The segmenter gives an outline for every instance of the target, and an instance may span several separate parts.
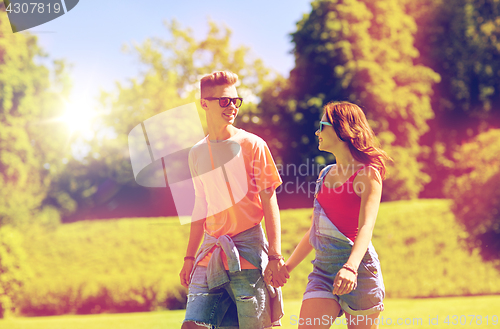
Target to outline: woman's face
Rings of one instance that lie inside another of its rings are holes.
[[[315,133],[318,138],[319,142],[318,149],[324,151],[328,152],[333,153],[337,145],[342,142],[338,137],[333,127],[331,126],[323,125],[323,129],[320,133],[319,128]],[[325,114],[320,121],[324,122],[328,122]]]

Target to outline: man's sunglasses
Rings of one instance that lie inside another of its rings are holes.
[[[218,100],[219,102],[220,107],[224,108],[229,106],[232,102],[234,104],[236,108],[238,108],[242,105],[243,99],[244,98],[239,98],[219,97],[221,98],[213,97],[206,97],[203,99],[210,100]]]
[[[327,122],[320,121],[319,126],[319,132],[322,132],[324,126],[334,126],[331,123]]]

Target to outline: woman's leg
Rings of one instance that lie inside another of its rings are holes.
[[[313,328],[318,329],[329,329],[339,314],[340,306],[336,300],[327,298],[311,298],[303,301],[301,307],[299,321],[299,329]]]
[[[378,329],[379,325],[379,320],[380,312],[376,313],[368,315],[366,315],[360,316],[362,315],[353,315],[346,313],[345,314],[347,321],[348,325],[348,329]]]

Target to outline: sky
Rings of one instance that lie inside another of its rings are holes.
[[[157,1],[147,0],[141,1],[119,0],[80,0],[76,7],[62,16],[54,20],[27,30],[38,37],[39,43],[51,59],[64,59],[71,65],[70,74],[73,84],[72,97],[89,101],[96,98],[101,90],[112,91],[116,82],[125,82],[129,78],[138,77],[140,70],[138,58],[132,54],[121,51],[124,45],[140,44],[150,37],[168,38],[168,34],[163,22],[175,19],[185,28],[191,28],[197,40],[203,38],[208,31],[208,20],[225,25],[232,30],[231,45],[235,48],[241,45],[251,48],[253,56],[261,58],[267,66],[287,77],[294,64],[290,34],[296,30],[296,24],[304,14],[310,12],[310,0],[258,0],[254,1],[228,0],[215,0]]]

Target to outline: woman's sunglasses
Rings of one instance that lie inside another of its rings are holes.
[[[206,97],[203,99],[210,100],[218,100],[219,102],[220,107],[224,108],[227,107],[232,103],[234,104],[236,108],[238,108],[242,105],[243,99],[244,98],[238,98],[220,97],[221,98],[213,97]]]
[[[331,123],[327,122],[320,121],[319,126],[319,132],[322,132],[324,126],[334,126]]]

